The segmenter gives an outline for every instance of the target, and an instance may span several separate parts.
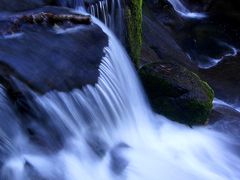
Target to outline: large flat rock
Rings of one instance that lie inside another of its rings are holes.
[[[80,88],[87,84],[96,84],[99,74],[98,68],[104,55],[103,49],[108,45],[108,38],[98,26],[92,23],[88,25],[80,24],[73,24],[67,22],[52,24],[43,23],[39,24],[29,24],[24,22],[17,28],[17,32],[11,34],[7,31],[12,25],[10,19],[14,19],[12,16],[4,20],[1,20],[1,25],[0,32],[2,32],[0,43],[0,75],[5,79],[16,79],[20,80],[38,92],[44,93],[52,90],[67,91],[76,88]],[[53,12],[57,14],[66,13],[68,10],[59,8],[45,8],[31,12],[24,13],[20,13],[26,15],[42,12]]]

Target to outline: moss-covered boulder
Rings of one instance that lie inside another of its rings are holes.
[[[158,113],[162,114],[175,121],[186,124],[191,125],[198,125],[205,124],[212,109],[212,102],[214,97],[214,93],[212,89],[194,73],[181,66],[168,63],[154,63],[143,66],[140,70],[139,73],[142,80],[143,84],[151,103],[154,110]]]

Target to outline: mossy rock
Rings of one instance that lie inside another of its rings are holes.
[[[133,60],[135,65],[138,67],[140,63],[140,59],[142,43],[142,4],[143,4],[142,0],[132,0],[130,1],[126,1],[125,10],[125,17],[127,25],[127,40],[128,48],[130,55]]]
[[[171,119],[178,122],[190,125],[201,125],[206,123],[209,115],[212,109],[212,102],[214,97],[214,93],[212,89],[194,73],[183,67],[178,65],[167,63],[154,63],[143,66],[140,70],[139,73],[142,80],[143,84],[151,103],[154,110],[158,113],[162,114]]]

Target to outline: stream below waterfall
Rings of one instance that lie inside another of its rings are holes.
[[[171,4],[176,12],[177,12],[182,16],[188,18],[192,18],[199,19],[206,18],[207,16],[206,14],[197,12],[193,12],[188,9],[181,1],[182,0],[168,0]]]
[[[108,45],[104,50],[104,56],[99,68],[100,75],[97,84],[84,86],[81,90],[76,88],[70,92],[51,91],[43,95],[29,90],[30,103],[34,111],[34,115],[29,117],[23,117],[28,123],[28,133],[33,135],[33,139],[29,138],[20,122],[20,116],[15,110],[7,96],[4,87],[0,86],[0,121],[1,125],[0,132],[0,180],[158,180],[162,179],[167,180],[240,180],[240,146],[239,139],[233,135],[219,132],[213,126],[201,127],[189,127],[169,120],[163,116],[154,113],[151,109],[140,82],[128,55],[118,39],[112,31],[119,33],[111,16],[106,10],[106,0],[90,6],[88,10],[77,9],[73,12],[84,13],[91,12],[93,23],[99,26],[108,38]],[[117,8],[121,15],[121,6],[119,2],[112,0]],[[191,12],[183,11],[186,16],[193,16]],[[176,4],[174,8],[182,8],[181,4]],[[200,14],[193,15],[201,18],[206,16]],[[61,33],[71,33],[74,29],[70,31],[61,31]],[[103,17],[103,23],[96,18]]]

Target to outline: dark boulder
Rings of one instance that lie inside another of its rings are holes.
[[[185,124],[192,125],[196,125],[205,124],[211,111],[212,107],[212,102],[214,95],[213,90],[195,74],[185,68],[181,66],[168,63],[153,63],[145,66],[140,70],[140,75],[145,89],[152,105],[155,111],[164,115],[171,119]]]
[[[23,82],[31,88],[42,94],[51,90],[68,91],[76,88],[80,88],[87,84],[94,84],[97,82],[99,74],[98,68],[102,58],[104,55],[103,49],[107,46],[108,42],[107,37],[99,27],[93,23],[86,25],[87,23],[75,22],[75,20],[82,17],[69,12],[66,14],[67,10],[63,8],[44,8],[33,12],[23,13],[6,18],[0,22],[4,26],[1,26],[0,31],[2,35],[0,43],[0,74],[5,80],[13,77]],[[45,21],[38,21],[32,18],[47,14],[53,15],[61,19],[61,21],[51,22],[44,17]],[[19,24],[15,28],[16,22]],[[24,19],[23,21],[19,21],[19,19]],[[12,31],[8,30],[14,27]]]

